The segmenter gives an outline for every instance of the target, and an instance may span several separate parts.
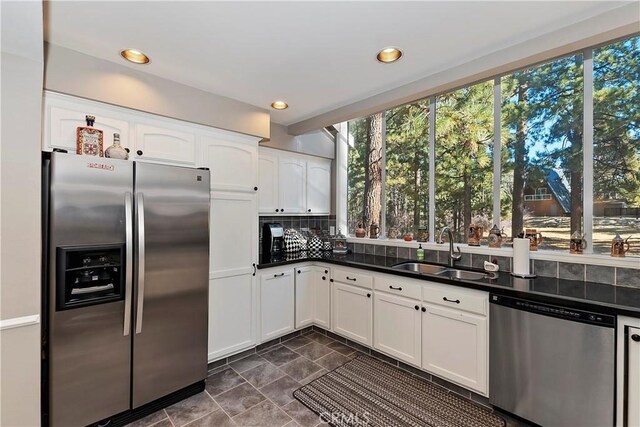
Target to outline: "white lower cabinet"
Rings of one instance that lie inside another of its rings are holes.
[[[316,267],[300,267],[295,270],[295,329],[302,328],[312,324],[315,317],[315,286],[317,271]]]
[[[294,304],[294,284],[293,269],[288,267],[286,269],[270,271],[261,274],[259,290],[260,312],[260,341],[263,342],[278,337],[294,330]]]
[[[373,330],[372,326],[373,316],[372,290],[356,286],[344,284],[339,282],[334,282],[332,286],[332,323],[334,332],[352,340],[368,346],[372,346]]]
[[[487,317],[445,307],[423,303],[426,311],[422,313],[422,368],[436,375],[487,396],[488,358],[488,330]]]
[[[330,303],[331,295],[328,268],[313,266],[301,267],[295,269],[295,328],[297,329],[306,327],[312,324],[328,329],[330,328]]]
[[[383,293],[376,292],[374,298],[374,348],[403,361],[419,367],[421,363],[421,333],[422,325],[421,320],[420,301]]]
[[[209,281],[209,297],[208,360],[212,361],[241,350],[254,346],[256,342],[256,320],[257,307],[255,277],[251,274],[242,274],[234,276],[213,279]]]
[[[316,278],[314,290],[314,304],[315,308],[314,317],[314,323],[319,326],[328,330],[331,328],[331,295],[330,276],[331,272],[328,267],[316,267]]]

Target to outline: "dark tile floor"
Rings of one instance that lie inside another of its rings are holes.
[[[340,366],[357,355],[357,350],[317,332],[311,332],[212,370],[207,378],[205,391],[132,423],[128,427],[224,427],[229,426],[286,427],[313,427],[323,424],[317,415],[293,398],[292,393],[299,387]],[[506,416],[508,427],[521,427],[526,426]]]

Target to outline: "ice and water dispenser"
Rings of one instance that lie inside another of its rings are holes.
[[[114,245],[90,246],[65,246],[57,248],[57,287],[56,304],[57,310],[62,310],[93,305],[120,300],[124,298],[125,268],[124,245]]]

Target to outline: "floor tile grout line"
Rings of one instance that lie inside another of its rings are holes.
[[[208,391],[205,388],[205,391],[213,401],[217,404],[220,409],[229,419],[230,420],[232,420],[232,418],[224,409],[215,399],[214,397],[210,395]]]

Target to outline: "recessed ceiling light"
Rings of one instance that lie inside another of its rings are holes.
[[[272,108],[279,110],[283,110],[287,108],[288,108],[288,104],[286,102],[282,101],[274,101],[271,105]]]
[[[379,62],[384,63],[392,63],[398,61],[402,57],[403,53],[400,49],[393,47],[387,47],[379,52],[376,57]]]
[[[150,62],[149,57],[140,51],[135,49],[125,49],[120,52],[121,56],[125,59],[131,62],[138,64],[146,64]]]

